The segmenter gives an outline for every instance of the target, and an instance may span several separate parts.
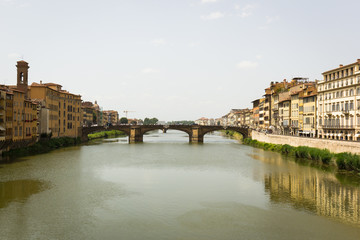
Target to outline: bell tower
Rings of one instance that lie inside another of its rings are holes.
[[[25,94],[25,98],[27,98],[28,88],[28,70],[29,68],[28,63],[22,60],[23,61],[18,61],[16,66],[17,68],[17,89],[24,92]]]

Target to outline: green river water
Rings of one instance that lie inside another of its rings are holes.
[[[216,134],[205,136],[205,144],[189,144],[186,133],[170,130],[166,134],[155,132],[144,137],[144,144],[127,144],[127,138],[100,140],[87,145],[62,149],[49,153],[24,158],[10,164],[0,163],[0,239],[124,239],[154,240],[169,239],[173,240],[248,239],[302,239],[360,239],[360,180],[355,177],[340,175],[331,171],[298,163],[277,153],[265,151],[240,144],[235,140],[229,139]]]

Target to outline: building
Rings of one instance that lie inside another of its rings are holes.
[[[252,116],[253,122],[251,126],[253,129],[258,129],[259,127],[259,109],[260,99],[255,99],[257,100],[252,101],[253,107],[252,111],[253,113],[253,118]]]
[[[303,118],[302,128],[300,134],[301,136],[314,137],[316,136],[316,108],[317,94],[317,90],[316,86],[308,86],[300,95],[300,99],[302,99],[303,107],[299,110],[303,110],[303,111],[299,113],[301,114],[302,112]]]
[[[119,121],[119,115],[117,111],[113,110],[107,110],[102,112],[103,117],[103,126],[113,125],[118,125]]]
[[[6,98],[6,93],[5,89],[0,89],[0,141],[4,141],[6,138],[6,129],[7,131],[6,122],[7,118]]]
[[[195,120],[195,124],[202,125],[208,125],[208,121],[209,119],[204,117],[200,117],[202,118]]]
[[[323,77],[323,80],[318,82],[317,115],[317,120],[318,134],[319,138],[335,139],[340,140],[345,140],[360,141],[360,58],[356,62],[346,65],[341,65],[337,68],[322,73]]]
[[[264,102],[264,107],[263,114],[264,120],[263,126],[264,124],[264,129],[269,129],[269,128],[271,124],[271,107],[272,107],[271,103],[272,103],[271,99],[272,93],[271,88],[267,88],[265,89]]]
[[[82,112],[82,118],[83,120],[82,125],[85,126],[90,126],[95,125],[102,126],[102,111],[101,111],[99,106],[96,100],[94,104],[92,102],[86,101],[87,102],[82,102],[81,108]]]
[[[5,121],[6,135],[5,140],[12,140],[13,136],[13,119],[14,121],[13,115],[14,117],[13,108],[13,92],[12,92],[7,89],[6,90],[6,110],[5,112],[6,116]],[[5,89],[5,86],[4,87]]]
[[[82,122],[81,107],[81,96],[74,94],[62,89],[61,85],[54,83],[43,83],[40,80],[40,83],[32,83],[29,89],[31,98],[37,102],[41,103],[41,112],[40,119],[41,123],[40,134],[49,134],[53,137],[80,137]]]
[[[261,98],[260,100],[259,98],[259,125],[258,125],[260,129],[265,129],[265,120],[264,122],[265,118],[264,119],[265,115],[265,98]]]
[[[279,99],[278,103],[279,109],[279,127],[281,134],[286,135],[290,135],[290,131],[291,103],[291,99],[290,92],[288,91],[284,91],[286,92],[279,93]]]

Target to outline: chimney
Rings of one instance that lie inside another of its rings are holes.
[[[40,80],[40,84],[42,84],[42,80]]]
[[[343,67],[343,64],[340,64],[339,67]]]

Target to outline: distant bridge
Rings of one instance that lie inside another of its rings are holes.
[[[143,142],[143,135],[147,132],[155,130],[162,130],[165,134],[167,130],[177,130],[185,132],[189,135],[189,143],[203,143],[204,135],[210,132],[222,130],[231,130],[240,133],[245,138],[250,137],[251,133],[251,129],[242,127],[228,126],[202,125],[118,125],[106,127],[102,126],[90,127],[82,127],[82,140],[87,142],[88,138],[88,134],[104,131],[117,130],[121,131],[128,135],[129,139],[129,143],[134,143]]]

